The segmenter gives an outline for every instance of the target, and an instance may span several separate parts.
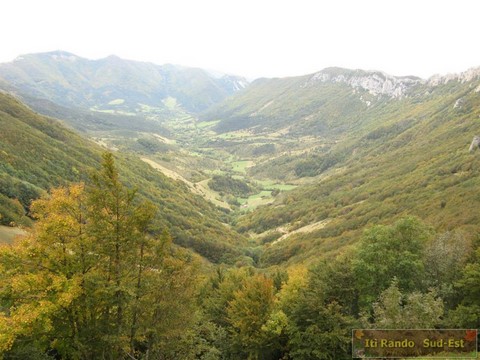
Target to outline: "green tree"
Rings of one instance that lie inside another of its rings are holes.
[[[440,297],[443,299],[448,307],[452,307],[458,304],[459,300],[458,289],[454,289],[454,284],[460,280],[464,268],[472,251],[472,243],[459,232],[446,232],[436,237],[427,243],[424,254],[424,261],[426,273],[425,277],[427,286],[436,288]]]
[[[467,264],[461,272],[461,277],[455,284],[455,286],[458,290],[462,299],[461,303],[454,310],[449,313],[447,322],[452,326],[475,328],[480,327],[480,247],[476,250],[472,261]]]
[[[253,270],[249,268],[232,269],[227,271],[221,268],[217,268],[215,273],[210,279],[209,283],[205,286],[201,295],[203,308],[207,319],[224,328],[228,328],[230,324],[227,311],[228,305],[235,297],[235,292],[241,288],[244,281],[249,277],[253,275]]]
[[[361,306],[368,307],[373,303],[380,293],[388,287],[394,277],[398,277],[398,285],[401,290],[410,292],[416,289],[422,289],[425,271],[423,261],[423,252],[426,242],[431,237],[431,230],[417,219],[412,217],[406,217],[398,221],[392,226],[378,225],[366,230],[359,244],[357,256],[353,261],[353,268],[358,282],[358,286],[361,290],[360,297]]]
[[[352,358],[349,352],[350,342],[350,330],[353,320],[337,302],[326,298],[327,289],[321,269],[319,267],[308,273],[306,286],[298,287],[288,285],[290,296],[282,296],[284,302],[283,307],[288,318],[287,333],[289,338],[288,342],[289,356],[293,359],[343,359]]]
[[[312,270],[314,272],[318,272],[317,276],[319,276],[324,284],[325,298],[327,302],[335,302],[339,304],[347,315],[354,316],[358,316],[359,308],[359,297],[360,291],[354,271],[352,261],[352,254],[347,253],[337,257],[337,258],[332,261],[323,261]]]
[[[441,323],[441,318],[444,313],[444,305],[442,300],[438,298],[435,291],[431,291],[427,293],[414,292],[407,295],[402,294],[398,286],[398,281],[395,277],[389,288],[382,292],[379,301],[373,305],[374,326],[377,328],[390,329],[400,328],[401,329],[424,329],[433,328]]]
[[[103,157],[102,170],[91,175],[92,183],[86,188],[87,206],[87,230],[90,236],[96,240],[96,247],[95,251],[104,261],[97,264],[98,268],[97,276],[95,280],[102,283],[102,296],[95,301],[102,303],[101,318],[96,326],[104,332],[102,338],[107,340],[102,349],[103,353],[110,353],[113,358],[120,358],[125,350],[123,345],[125,332],[130,333],[130,350],[132,350],[134,338],[137,330],[138,304],[141,292],[145,266],[145,246],[149,244],[146,237],[149,224],[155,213],[155,209],[150,203],[135,204],[135,190],[127,189],[121,182],[111,153],[105,153]],[[127,319],[127,308],[129,304],[133,304],[132,312],[132,319]],[[131,271],[132,267],[138,271]]]

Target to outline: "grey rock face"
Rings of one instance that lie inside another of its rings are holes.
[[[313,75],[308,82],[309,85],[320,82],[343,83],[347,84],[355,90],[362,89],[367,91],[374,96],[385,95],[391,98],[401,98],[405,96],[411,88],[423,82],[422,79],[414,77],[395,77],[382,72],[375,71],[349,70],[345,70],[341,72],[325,69]]]
[[[477,147],[480,147],[480,136],[476,136],[478,135],[474,136],[470,146],[469,151],[471,153],[475,151]]]
[[[435,75],[429,78],[427,82],[428,86],[435,86],[439,85],[446,84],[450,81],[458,81],[461,83],[465,83],[480,78],[480,67],[475,67],[477,68],[472,68],[465,71],[461,73],[454,74],[440,75]]]

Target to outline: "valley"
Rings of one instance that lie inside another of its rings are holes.
[[[474,329],[480,327],[480,235],[480,152],[468,150],[474,135],[480,134],[480,67],[459,74],[429,78],[396,77],[381,72],[330,68],[304,76],[247,81],[239,76],[215,75],[203,70],[130,61],[115,57],[91,61],[63,51],[25,56],[0,68],[0,357],[35,359],[123,359],[132,358],[236,360],[241,359],[350,359],[352,328],[451,328]],[[30,234],[15,243],[15,236]]]
[[[311,75],[281,79],[262,79],[236,87],[237,94],[230,93],[211,106],[212,99],[219,96],[217,81],[198,69],[181,69],[169,66],[163,68],[114,58],[98,62],[97,74],[103,74],[105,64],[120,69],[101,80],[111,88],[105,93],[86,82],[77,90],[70,88],[80,80],[82,58],[58,53],[29,56],[0,69],[6,80],[10,79],[9,67],[18,67],[21,74],[29,67],[45,61],[52,70],[59,65],[74,69],[75,75],[70,78],[58,68],[55,73],[66,78],[63,86],[69,88],[73,98],[80,98],[87,88],[93,94],[84,106],[73,109],[68,117],[67,98],[58,104],[35,99],[41,91],[47,99],[55,99],[56,93],[40,86],[23,97],[38,112],[60,117],[63,121],[110,151],[132,154],[171,179],[182,182],[191,193],[200,196],[229,215],[233,228],[247,238],[257,251],[262,247],[263,267],[284,262],[303,262],[319,253],[331,257],[354,242],[369,224],[389,222],[405,214],[418,216],[444,230],[455,228],[476,229],[477,215],[470,212],[477,200],[472,198],[463,206],[456,205],[476,182],[477,158],[464,150],[472,136],[479,131],[479,74],[473,70],[454,76],[424,80],[413,77],[398,78],[379,72],[330,68]],[[198,76],[209,95],[199,98],[190,91],[192,97],[179,96],[179,90],[168,81],[175,78],[176,86],[184,87],[187,77]],[[155,71],[159,84],[165,84],[157,100],[147,98],[154,87],[149,71]],[[137,81],[129,90],[116,77],[122,69]],[[11,81],[20,91],[30,80],[25,74]],[[262,245],[267,234],[278,234],[278,239]],[[297,255],[285,257],[282,253],[292,254],[291,248],[302,249]],[[134,89],[141,92],[134,96],[129,92]]]
[[[394,92],[378,95],[376,88],[360,88],[355,84],[363,82],[354,77],[356,82],[339,87],[337,80],[332,86],[322,81],[318,85],[316,98],[298,97],[293,102],[304,101],[301,118],[282,124],[286,112],[299,105],[292,105],[291,100],[276,100],[279,82],[287,82],[281,96],[286,99],[293,99],[299,82],[313,86],[311,81],[304,77],[300,79],[272,80],[268,87],[265,79],[219,106],[200,115],[189,114],[177,104],[170,109],[178,115],[160,122],[171,138],[143,134],[136,138],[111,141],[111,145],[123,150],[135,152],[170,176],[184,181],[196,193],[232,213],[235,229],[250,238],[254,247],[263,246],[259,265],[268,266],[289,263],[305,263],[320,256],[333,257],[355,243],[365,228],[378,223],[387,223],[406,215],[415,215],[443,230],[464,229],[469,232],[476,228],[479,218],[472,210],[477,200],[466,196],[477,184],[478,158],[467,151],[472,136],[480,130],[477,119],[479,115],[478,76],[467,82],[461,79],[441,82],[435,85],[416,79],[406,81],[405,88],[400,79],[401,96]],[[209,185],[213,178],[230,179],[231,186],[238,180],[255,190],[247,196],[212,189]],[[324,106],[323,95],[330,101],[336,98],[336,106],[343,106],[346,98],[350,104],[343,111],[342,115],[336,114],[334,104]],[[234,120],[237,124],[229,130],[220,126]],[[249,97],[253,95],[263,101],[255,104]],[[335,77],[342,71],[335,68]],[[333,70],[325,70],[330,77]],[[345,78],[351,75],[345,70]]]
[[[114,151],[136,152],[145,161],[165,175],[186,183],[193,192],[201,195],[216,205],[227,209],[240,211],[251,210],[259,206],[271,203],[274,199],[273,194],[295,188],[295,178],[290,181],[252,176],[249,172],[250,168],[261,165],[264,161],[287,154],[287,151],[280,152],[275,149],[294,148],[293,152],[299,154],[306,153],[318,143],[314,138],[300,139],[302,150],[296,144],[299,139],[286,139],[280,133],[257,135],[248,131],[235,131],[218,135],[213,129],[219,121],[200,121],[198,117],[188,113],[177,104],[175,99],[169,98],[171,117],[165,120],[156,115],[157,109],[149,106],[147,120],[161,124],[168,136],[155,133],[127,131],[119,132],[90,132],[89,135],[100,145]],[[233,197],[228,194],[221,194],[208,187],[208,183],[214,175],[231,176],[240,181],[252,181],[258,192],[247,197]]]

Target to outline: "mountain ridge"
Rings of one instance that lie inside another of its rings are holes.
[[[246,89],[213,106],[201,115],[200,119],[205,121],[220,120],[215,129],[220,132],[252,128],[260,130],[266,126],[269,130],[278,130],[291,127],[292,123],[298,128],[298,120],[302,120],[304,128],[314,123],[317,129],[313,133],[321,132],[332,125],[331,120],[336,117],[343,123],[343,113],[348,110],[352,116],[350,124],[356,123],[355,119],[374,105],[379,105],[390,100],[401,101],[409,97],[420,99],[445,85],[452,86],[453,82],[470,83],[480,78],[480,67],[472,68],[457,74],[437,75],[427,79],[411,76],[393,76],[380,71],[353,70],[335,67],[330,67],[315,73],[296,77],[268,79],[264,78],[256,80]],[[341,108],[336,107],[336,101],[343,101],[345,105]]]
[[[354,89],[359,88],[366,90],[371,94],[375,96],[380,95],[386,95],[392,98],[400,98],[408,93],[409,89],[422,82],[421,78],[410,76],[393,76],[383,72],[379,71],[352,70],[339,68],[327,68],[314,74],[304,86],[313,86],[315,82],[346,83]]]
[[[82,106],[87,108],[112,109],[122,100],[122,107],[134,112],[143,104],[151,106],[162,107],[162,101],[170,96],[176,98],[185,109],[194,113],[201,111],[248,85],[247,79],[232,75],[225,75],[219,78],[212,77],[207,71],[197,68],[182,67],[170,64],[158,65],[148,62],[125,60],[115,55],[96,60],[87,59],[68,52],[58,50],[51,52],[21,55],[12,62],[0,64],[0,77],[19,91],[35,97],[45,98],[64,106]]]

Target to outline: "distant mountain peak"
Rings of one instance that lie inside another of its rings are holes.
[[[116,55],[112,54],[102,59],[97,60],[100,61],[101,61],[113,63],[119,63],[127,61],[129,61],[124,59]]]
[[[480,67],[474,67],[460,73],[455,73],[444,75],[439,75],[441,74],[434,75],[428,79],[427,83],[431,86],[435,86],[448,83],[450,81],[458,81],[462,83],[468,82],[480,78]]]
[[[78,56],[71,54],[66,53],[63,53],[59,54],[55,54],[51,55],[52,58],[57,61],[69,61],[74,62],[78,60],[79,58]]]
[[[355,90],[360,88],[367,91],[374,96],[385,95],[394,98],[403,98],[411,88],[424,81],[418,77],[408,76],[398,77],[390,75],[380,71],[353,70],[338,68],[328,68],[312,75],[305,85],[308,86],[319,82],[324,83],[344,83],[349,85]]]
[[[19,56],[14,59],[14,63],[15,62],[21,61],[29,58],[41,57],[46,58],[50,58],[54,60],[64,60],[75,61],[81,58],[75,54],[60,50],[56,50],[56,51],[47,52],[30,54],[24,54]]]

